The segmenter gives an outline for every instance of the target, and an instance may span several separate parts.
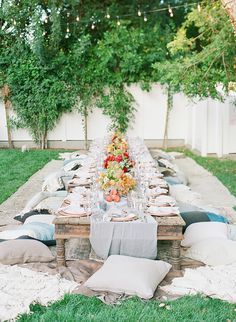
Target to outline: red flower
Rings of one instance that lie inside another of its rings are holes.
[[[106,160],[104,160],[104,168],[107,168],[108,165],[108,161]]]
[[[120,162],[123,160],[122,155],[118,155],[115,159],[115,161]]]
[[[109,160],[107,161],[115,161],[115,156],[113,155],[108,155],[107,159]]]
[[[124,152],[124,156],[127,158],[129,158],[129,156],[128,152]]]
[[[125,173],[129,171],[128,170],[125,166],[123,169],[123,170]]]

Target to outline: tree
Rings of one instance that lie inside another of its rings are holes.
[[[210,1],[200,10],[195,9],[187,15],[186,20],[178,30],[174,40],[168,44],[168,48],[173,59],[163,64],[158,63],[154,65],[154,76],[164,84],[170,84],[174,91],[183,91],[187,96],[194,97],[209,97],[221,99],[221,95],[217,92],[217,84],[222,84],[226,93],[229,89],[229,83],[236,81],[235,64],[236,43],[232,26],[226,14],[219,1]]]

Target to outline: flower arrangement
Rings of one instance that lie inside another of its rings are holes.
[[[136,183],[132,175],[128,171],[135,165],[134,161],[130,159],[128,152],[128,145],[126,141],[118,131],[112,136],[111,143],[107,147],[107,151],[108,155],[104,161],[104,167],[107,171],[102,172],[98,180],[102,189],[108,193],[106,197],[106,201],[120,201],[121,195],[126,195],[129,191],[135,187]]]
[[[108,155],[104,161],[104,168],[106,169],[109,167],[113,167],[112,163],[114,162],[119,163],[120,166],[124,172],[127,172],[131,170],[131,168],[135,165],[135,161],[131,160],[128,152],[128,145],[126,141],[119,132],[116,132],[112,137],[111,141],[112,143],[107,146],[107,151]]]
[[[107,172],[103,172],[100,174],[99,181],[101,188],[109,193],[109,195],[113,194],[109,192],[111,192],[115,190],[119,196],[124,195],[126,195],[129,191],[135,187],[136,183],[133,177],[128,173],[124,173],[124,171],[120,169],[120,168],[116,170],[108,168]]]
[[[130,159],[128,152],[124,152],[124,153],[116,155],[112,154],[108,154],[108,155],[104,161],[104,168],[106,169],[109,167],[113,167],[113,164],[116,163],[117,165],[117,162],[124,172],[127,172],[131,170],[131,169],[135,164],[135,162],[134,161]]]

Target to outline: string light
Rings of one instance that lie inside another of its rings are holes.
[[[170,8],[170,4],[168,7],[168,11],[170,15],[170,17],[173,17],[173,11],[171,7]]]
[[[201,12],[201,6],[199,2],[197,6],[198,12]]]
[[[16,24],[16,20],[13,20],[13,25],[16,26],[17,22]]]
[[[118,16],[117,19],[117,26],[120,26],[121,24],[121,23]]]
[[[168,12],[171,18],[172,17],[174,16],[173,9],[184,8],[185,8],[186,11],[188,7],[197,7],[198,12],[200,12],[202,8],[201,9],[200,1],[191,3],[188,4],[186,3],[182,5],[178,5],[172,6],[168,5],[168,7],[155,8],[151,10],[146,11],[142,13],[142,12],[139,6],[137,13],[136,13],[140,18],[143,14],[143,21],[146,22],[148,21],[147,14],[151,14],[157,12],[169,11]],[[117,26],[121,26],[121,23],[120,18],[124,18],[133,16],[136,14],[134,13],[128,13],[121,16],[117,16],[117,23],[116,21]],[[96,27],[95,20],[94,22],[94,17],[93,15],[90,19],[91,23],[91,28],[93,31]],[[104,18],[109,19],[111,19],[111,16],[108,10],[107,10],[104,16]],[[67,24],[66,33],[66,39],[67,37],[68,39],[70,30],[69,29],[69,24]],[[44,20],[45,24],[49,22],[49,17],[50,16],[46,15]],[[75,19],[77,23],[81,20],[79,15],[77,15]],[[70,12],[65,13],[68,19],[70,16]],[[162,5],[164,4],[164,0],[161,0],[160,3]],[[13,20],[13,25],[17,24],[15,20]]]

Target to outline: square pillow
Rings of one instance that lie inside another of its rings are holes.
[[[226,239],[218,238],[211,238],[196,243],[190,248],[186,251],[186,256],[192,259],[200,261],[208,265],[216,266],[219,265],[226,265],[236,263],[236,241]]]
[[[55,259],[47,246],[38,241],[30,240],[11,240],[9,241],[5,241],[0,244],[0,263],[6,265],[12,265],[33,262],[49,262]]]
[[[149,299],[152,298],[157,287],[167,274],[171,268],[171,265],[163,261],[157,261],[148,259],[117,255],[111,255],[100,269],[86,281],[85,286],[95,291],[106,291],[129,295],[135,295],[145,299]]]
[[[218,238],[227,239],[227,224],[219,222],[198,222],[200,223],[195,223],[188,226],[184,234],[184,239],[181,241],[181,245],[185,247],[190,247],[197,242],[207,239],[212,238]]]
[[[44,223],[36,222],[32,222],[30,223],[26,223],[13,230],[7,230],[0,232],[0,241],[11,240],[20,238],[21,239],[35,239],[40,241],[49,246],[55,245],[56,243],[54,239],[54,235],[55,229],[54,225]]]
[[[25,221],[25,224],[32,223],[41,223],[53,225],[53,222],[56,217],[55,215],[47,215],[49,214],[43,215],[44,214],[40,215],[36,215],[28,217]]]
[[[51,214],[48,209],[34,209],[21,215],[18,215],[14,217],[14,219],[23,223],[24,223],[26,219],[32,216],[43,214],[44,215],[51,215]]]

